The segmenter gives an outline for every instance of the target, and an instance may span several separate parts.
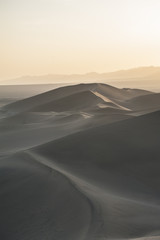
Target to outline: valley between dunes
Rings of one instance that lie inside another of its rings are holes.
[[[92,83],[67,86],[58,88],[26,98],[1,105],[0,112],[0,233],[0,239],[7,240],[130,240],[156,240],[160,239],[160,139],[160,94],[144,90],[127,88],[121,89],[105,84]]]

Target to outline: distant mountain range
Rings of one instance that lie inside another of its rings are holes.
[[[68,75],[54,74],[38,76],[24,76],[13,79],[8,80],[0,81],[0,85],[13,85],[34,84],[42,84],[69,83],[90,82],[106,82],[127,81],[148,81],[152,80],[158,82],[156,81],[160,81],[160,67],[157,67],[152,66],[148,67],[142,67],[125,70],[116,71],[114,72],[104,73],[100,73],[92,72],[84,74],[76,74]]]

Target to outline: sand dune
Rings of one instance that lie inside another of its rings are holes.
[[[8,231],[1,230],[0,234],[7,239],[22,239],[25,234],[26,239],[97,239],[128,239],[145,237],[150,240],[149,236],[159,236],[160,221],[159,178],[159,159],[160,155],[159,146],[160,141],[159,128],[160,112],[156,112],[148,115],[97,128],[69,136],[46,144],[33,149],[22,152],[7,158],[2,159],[0,163],[2,171],[1,180],[3,183],[7,180],[7,184],[2,185],[1,192],[1,217],[5,216],[1,222],[2,229],[8,228]]]
[[[31,85],[27,84],[29,85],[0,85],[0,107],[1,107],[10,103],[21,100],[22,99],[33,96],[37,94],[39,94],[48,91],[52,89],[52,90],[61,86],[66,85],[64,84],[43,84]]]
[[[146,112],[159,110],[160,108],[160,94],[158,93],[154,94],[151,94],[143,96],[139,96],[132,99],[128,101],[127,105],[132,109],[134,110],[132,111],[146,111]]]
[[[159,229],[160,211],[159,186],[160,182],[159,178],[160,140],[160,112],[156,112],[151,114],[134,119],[124,121],[110,125],[97,128],[73,135],[44,145],[37,148],[30,153],[33,157],[45,164],[46,159],[49,166],[57,169],[75,183],[79,187],[81,191],[85,193],[94,207],[95,214],[92,228],[96,231],[93,239],[101,239],[96,236],[112,238],[125,238],[141,236],[152,234],[158,234]],[[101,222],[100,226],[97,225],[100,220]],[[87,239],[92,239],[92,237],[88,236]],[[43,156],[43,160],[38,156]]]
[[[69,96],[75,94],[81,93],[86,91],[90,91],[98,93],[113,100],[118,100],[122,101],[133,97],[150,94],[150,92],[144,90],[120,89],[104,84],[78,84],[80,85],[76,85],[64,87],[49,91],[48,92],[37,95],[30,98],[25,99],[5,106],[4,110],[13,111],[18,111],[16,112],[23,111],[31,111],[33,107],[34,108],[37,108],[42,105],[52,103],[55,101]],[[76,99],[76,95],[75,95],[75,99]]]
[[[47,92],[22,100],[10,104],[2,107],[1,112],[0,128],[2,133],[0,137],[1,144],[0,148],[2,152],[8,151],[10,152],[24,149],[41,144],[54,139],[65,136],[72,133],[85,130],[85,129],[110,123],[132,117],[131,110],[127,107],[125,107],[125,102],[134,97],[138,96],[151,94],[150,92],[141,90],[131,89],[118,89],[108,85],[102,84],[81,84],[79,85],[64,87]],[[16,134],[16,142],[14,140]],[[25,141],[20,140],[25,138]]]
[[[135,89],[119,89],[103,84],[82,84],[74,86],[66,87],[57,89],[1,107],[0,136],[0,239],[11,240],[93,240],[155,240],[160,239],[160,193],[159,189],[160,181],[159,175],[160,159],[160,117],[159,94]]]
[[[134,116],[143,114],[147,112],[151,112],[159,108],[159,94],[154,94],[147,91],[135,89],[120,89],[104,84],[79,84],[81,85],[70,86],[52,90],[29,98],[12,103],[1,108],[0,121],[0,128],[1,132],[0,139],[1,142],[0,149],[4,154],[5,151],[14,152],[25,149],[34,146],[77,132],[86,130],[86,129],[95,127],[130,118]],[[14,140],[16,135],[16,142]]]
[[[100,103],[104,103],[103,99],[100,99],[102,98],[96,96],[95,94],[90,91],[84,91],[82,92],[70,95],[66,97],[62,97],[62,98],[55,101],[52,101],[48,103],[32,109],[31,111],[43,112],[48,111],[53,111],[57,112],[68,111],[79,110],[83,110],[89,108],[91,108],[96,105]]]

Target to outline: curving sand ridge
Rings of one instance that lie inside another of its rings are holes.
[[[21,112],[28,111],[32,111],[32,109],[40,107],[42,105],[53,103],[53,102],[64,98],[70,96],[74,95],[76,98],[76,94],[82,93],[88,91],[96,92],[106,97],[116,100],[121,101],[129,99],[137,96],[150,94],[151,92],[146,91],[144,90],[120,89],[104,84],[98,84],[94,83],[96,84],[82,84],[64,87],[53,90],[22,100],[10,104],[4,107],[4,110]]]
[[[75,132],[83,131],[87,129],[134,117],[135,116],[160,109],[160,95],[152,93],[147,91],[135,89],[120,89],[104,84],[79,84],[79,85],[64,87],[57,89],[22,100],[12,103],[1,108],[0,115],[0,128],[1,132],[0,139],[0,150],[3,154],[6,152],[13,152],[26,149],[49,141],[54,140]]]
[[[151,94],[144,96],[139,96],[131,99],[127,101],[126,105],[127,105],[132,109],[134,110],[132,111],[139,111],[139,112],[143,110],[143,111],[148,112],[151,110],[152,111],[154,110],[155,111],[160,109],[160,93],[153,93],[155,94]]]
[[[159,146],[160,141],[159,128],[160,112],[156,112],[151,114],[133,119],[124,121],[110,125],[96,128],[82,133],[78,133],[27,151],[15,155],[6,159],[1,160],[1,169],[6,169],[4,173],[1,177],[1,181],[8,179],[7,183],[1,189],[1,214],[6,216],[1,222],[1,226],[10,228],[5,235],[7,239],[21,239],[24,235],[30,239],[77,239],[128,239],[159,234],[160,211],[159,188],[159,159],[160,155]],[[144,144],[139,147],[140,142]],[[1,231],[1,236],[5,233]]]
[[[155,113],[140,117],[136,119],[127,120],[107,126],[96,128],[83,133],[78,133],[68,137],[49,143],[34,150],[30,153],[34,158],[46,164],[47,159],[49,159],[49,165],[57,169],[75,183],[87,196],[93,204],[95,213],[93,220],[94,238],[88,235],[86,239],[100,239],[100,236],[113,239],[117,238],[128,239],[129,237],[146,236],[152,234],[159,234],[160,203],[159,196],[159,185],[160,181],[158,179],[159,173],[160,145],[160,130],[159,126],[160,116],[160,111]],[[43,156],[41,161],[39,156]]]
[[[66,97],[62,97],[62,98],[49,103],[43,105],[43,104],[38,107],[32,109],[32,111],[40,112],[51,111],[59,112],[68,111],[85,110],[89,108],[91,109],[96,105],[101,103],[105,103],[103,99],[99,97],[98,97],[93,93],[90,91],[83,91],[83,92],[72,94]]]
[[[1,181],[5,182],[7,178],[7,184],[1,186],[1,203],[0,208],[1,212],[0,223],[1,227],[0,234],[1,239],[70,239],[84,239],[88,231],[88,226],[91,220],[91,209],[87,198],[76,189],[66,177],[55,170],[48,167],[43,164],[36,163],[34,159],[25,154],[21,154],[17,156],[14,156],[10,159],[1,160],[0,165],[3,172],[1,176]]]
[[[160,180],[159,176],[160,158],[160,117],[159,94],[152,93],[139,90],[119,89],[100,84],[88,84],[61,88],[20,101],[8,105],[2,108],[3,117],[0,122],[0,214],[0,239],[13,240],[108,240],[155,240],[160,239],[160,194],[159,190]]]

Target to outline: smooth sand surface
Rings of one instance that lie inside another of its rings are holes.
[[[47,91],[52,90],[64,85],[64,86],[68,84],[30,84],[32,85],[26,84],[28,85],[0,85],[0,107],[1,107],[13,102],[36,95]]]
[[[0,132],[0,239],[6,240],[114,240],[155,240],[160,239],[160,179],[159,175],[160,163],[160,95],[142,90],[132,89],[119,89],[103,84],[81,84],[57,89],[6,105],[0,109]]]

